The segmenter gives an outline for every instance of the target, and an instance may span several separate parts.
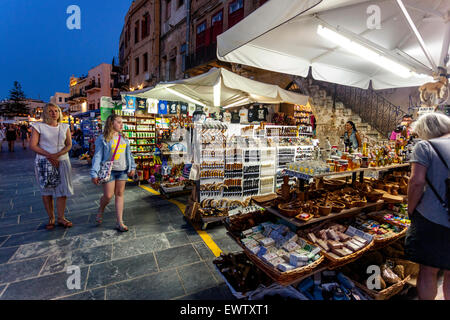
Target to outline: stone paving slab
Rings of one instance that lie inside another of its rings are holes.
[[[74,227],[67,229],[57,227],[52,231],[45,230],[48,217],[43,205],[38,186],[34,178],[33,155],[30,151],[16,150],[14,154],[0,153],[0,175],[9,182],[0,181],[0,188],[3,200],[0,204],[0,299],[62,299],[66,300],[143,299],[180,299],[200,297],[208,290],[217,291],[220,297],[225,297],[220,278],[215,275],[211,261],[215,257],[194,229],[185,219],[176,205],[139,187],[133,183],[126,183],[124,219],[130,230],[124,234],[114,230],[115,218],[114,198],[106,208],[103,223],[99,226],[94,222],[103,188],[92,185],[88,173],[89,167],[76,160],[72,160],[73,176],[75,195],[67,200],[66,217],[74,223]],[[70,276],[66,271],[69,266],[79,266],[81,273],[81,289],[69,289],[66,284]],[[222,232],[216,231],[217,237],[223,236]]]

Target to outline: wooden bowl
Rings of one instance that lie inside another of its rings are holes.
[[[318,211],[319,215],[324,216],[326,216],[330,214],[332,210],[332,206],[330,204],[329,206],[323,205],[319,205],[319,209]]]
[[[345,209],[345,207],[346,207],[344,203],[336,201],[332,202],[332,212],[334,213],[338,213]]]
[[[382,198],[384,193],[376,191],[372,191],[372,192],[366,194],[366,197],[369,202],[376,202]]]
[[[278,205],[279,212],[283,215],[289,217],[293,217],[299,214],[301,210],[301,208],[290,208],[291,204],[287,203],[282,203]]]

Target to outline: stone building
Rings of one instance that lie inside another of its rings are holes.
[[[128,89],[132,90],[155,85],[159,79],[159,69],[160,19],[160,5],[161,1],[155,0],[138,0],[133,1],[125,17],[124,24],[120,37],[119,48],[119,63],[122,68],[122,72],[125,77],[124,82],[128,84]]]

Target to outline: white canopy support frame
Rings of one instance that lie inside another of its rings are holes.
[[[222,68],[211,68],[207,73],[187,79],[178,80],[170,82],[160,83],[154,87],[132,92],[123,92],[120,94],[125,95],[162,100],[190,102],[205,106],[241,106],[252,102],[272,104],[281,103],[287,103],[304,105],[308,102],[308,97],[291,91],[285,90],[277,86],[260,82],[241,76]]]
[[[419,86],[426,82],[433,80],[431,76],[436,69],[436,65],[447,68],[444,61],[448,54],[450,0],[402,0],[412,23],[423,41],[422,45],[417,40],[416,35],[396,0],[278,0],[267,2],[244,19],[218,37],[217,57],[221,60],[246,65],[282,73],[306,77],[311,66],[314,79],[367,89],[371,81],[373,89]],[[411,76],[404,78],[371,62],[318,35],[317,30],[319,24],[330,26],[332,30],[342,31],[348,38],[366,46],[392,61],[404,66],[410,70]],[[369,25],[369,6],[378,6],[380,14],[380,28],[374,28]]]

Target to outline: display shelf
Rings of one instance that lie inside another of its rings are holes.
[[[349,171],[337,172],[331,172],[322,174],[314,175],[310,175],[303,173],[286,169],[284,172],[286,175],[309,181],[310,179],[326,177],[343,177],[354,173],[370,171],[378,171],[378,172],[407,167],[411,164],[407,163],[409,164],[404,164],[392,165],[384,167],[376,167],[362,168]]]
[[[151,143],[153,144],[129,144],[132,146],[147,146],[156,145],[156,143]]]
[[[365,206],[361,207],[357,207],[349,209],[343,210],[339,213],[331,213],[328,215],[310,219],[309,221],[303,222],[299,220],[294,217],[287,217],[281,214],[277,209],[270,207],[264,208],[271,213],[288,222],[297,227],[301,227],[323,221],[328,220],[333,220],[335,219],[358,214],[362,212],[362,211],[375,210],[380,207],[385,203],[382,199],[374,203],[370,203]]]

